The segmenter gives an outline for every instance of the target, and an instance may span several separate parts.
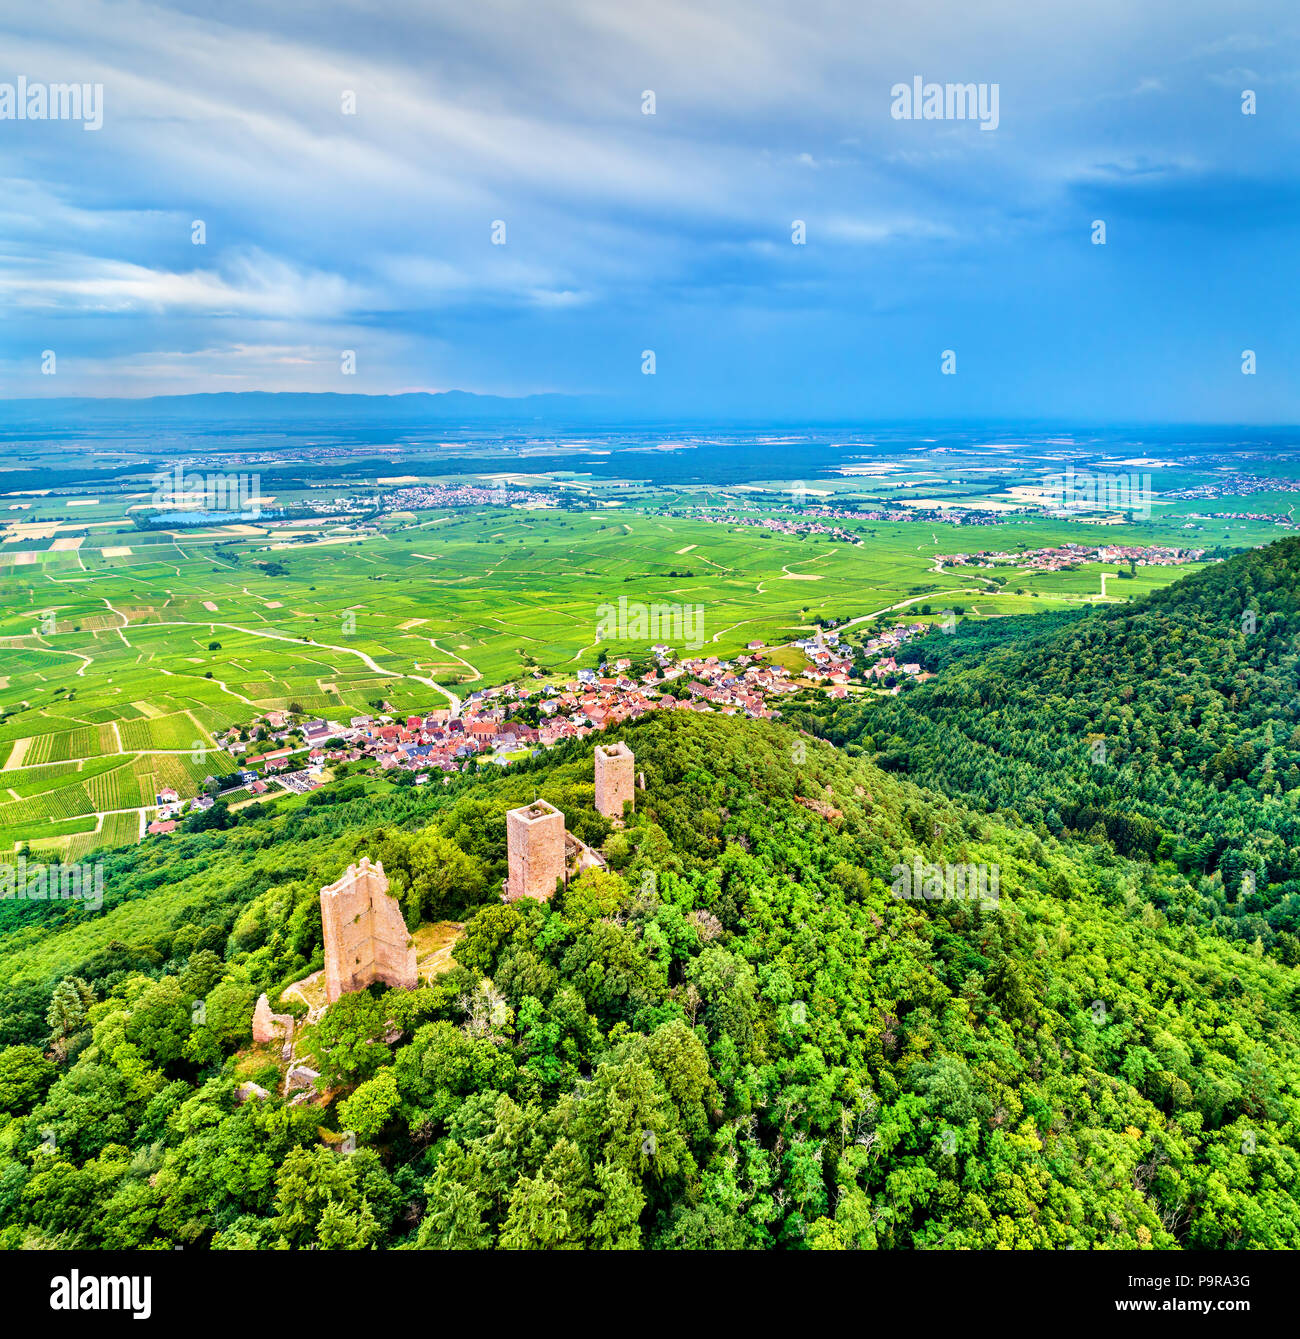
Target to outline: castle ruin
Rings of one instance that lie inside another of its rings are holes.
[[[635,758],[632,751],[624,741],[610,745],[598,744],[594,751],[595,805],[598,812],[608,818],[621,820],[624,815],[624,804],[634,802],[635,780]]]
[[[414,989],[417,984],[417,954],[396,899],[388,895],[388,881],[381,864],[373,864],[364,855],[358,865],[350,866],[340,879],[320,891],[324,944],[327,997],[331,1005],[343,994],[361,990],[378,980],[393,988]]]
[[[258,999],[253,1016],[252,1025],[252,1038],[256,1044],[287,1043],[292,1039],[295,1018],[290,1014],[275,1014],[272,1010],[267,993],[263,992]]]
[[[566,875],[566,835],[564,814],[546,801],[538,800],[531,804],[508,811],[506,816],[508,868],[504,900],[513,901],[526,896],[547,901],[555,891],[557,881]]]
[[[607,868],[607,863],[603,856],[566,829],[564,813],[546,801],[538,800],[529,805],[507,811],[508,874],[503,886],[502,899],[508,903],[527,896],[544,901],[550,899],[556,890],[557,879],[566,884],[584,870]]]

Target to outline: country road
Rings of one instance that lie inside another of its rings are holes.
[[[177,626],[203,628],[223,628],[256,637],[299,645],[305,645],[355,656],[376,674],[386,677],[408,679],[421,683],[439,693],[447,699],[453,715],[459,715],[461,698],[429,677],[383,668],[369,654],[356,648],[323,643],[310,638],[294,637],[214,620],[199,622],[184,620],[168,620],[149,624],[149,628],[158,627]]]

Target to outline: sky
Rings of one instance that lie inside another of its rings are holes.
[[[598,396],[629,417],[799,420],[950,418],[1293,424],[1299,419],[1300,13],[1291,0],[1027,0],[775,3],[771,0],[518,0],[156,4],[57,0],[0,15],[0,397],[170,394],[216,390],[557,392]],[[5,86],[102,84],[101,122],[5,118]],[[997,119],[903,118],[897,89],[916,80],[997,88]]]

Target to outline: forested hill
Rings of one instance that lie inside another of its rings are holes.
[[[437,793],[362,781],[219,831],[193,832],[121,853],[110,864],[104,913],[54,912],[45,926],[10,929],[0,944],[0,1247],[790,1247],[795,1248],[1300,1246],[1300,1052],[1291,969],[1166,921],[1143,891],[1152,871],[1095,842],[1069,843],[965,810],[783,726],[680,711],[622,730],[648,780],[625,832],[593,813],[590,746],[561,749],[515,775],[466,778]],[[453,971],[416,990],[347,995],[301,1038],[321,1073],[324,1106],[285,1103],[277,1049],[252,1047],[248,1027],[257,992],[301,1014],[279,990],[320,963],[319,888],[363,852],[384,859],[413,929],[422,918],[465,921]],[[551,903],[498,904],[506,810],[537,790],[610,859],[610,871],[585,873]],[[918,860],[997,871],[997,903],[894,897],[899,865]],[[237,1104],[236,1083],[251,1078],[271,1095]]]
[[[1069,830],[1107,841],[1119,853],[1173,866],[1191,877],[1186,886],[1166,881],[1153,895],[1159,909],[1261,945],[1294,966],[1300,959],[1300,537],[1242,554],[1129,605],[1095,607],[1087,616],[963,623],[955,635],[934,633],[918,642],[918,657],[939,676],[901,695],[818,710],[816,727],[838,743],[858,743],[882,766],[990,811],[1003,810],[1053,835]]]

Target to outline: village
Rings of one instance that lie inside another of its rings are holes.
[[[412,481],[411,485],[384,492],[378,501],[384,511],[419,511],[449,507],[507,506],[525,508],[555,508],[560,501],[554,492],[524,490],[501,483],[494,487],[464,484],[460,485],[423,484]]]
[[[1146,566],[1174,566],[1203,560],[1205,550],[1177,548],[1153,545],[1086,545],[1075,542],[1016,553],[993,551],[944,555],[941,561],[944,566],[970,566],[988,568],[1010,564],[1036,571],[1060,571],[1085,562],[1120,562]]]
[[[863,543],[863,536],[844,528],[824,524],[828,521],[938,523],[960,526],[991,526],[999,523],[997,515],[969,507],[921,506],[911,502],[905,506],[864,506],[847,509],[800,504],[791,513],[796,519],[765,515],[743,515],[735,510],[721,513],[700,507],[681,513],[708,523],[761,528],[773,532],[795,536],[813,534],[854,545]],[[744,512],[763,512],[765,507],[757,506],[740,509]]]
[[[862,519],[859,513],[828,513],[806,510],[799,513],[801,520],[789,520],[778,517],[766,517],[743,516],[733,513],[710,513],[702,510],[691,518],[715,524],[743,527],[757,527],[771,532],[794,536],[817,535],[838,542],[861,545],[862,537],[840,527],[831,526],[823,523],[824,519],[830,515],[843,516],[853,519]]]
[[[336,766],[369,762],[380,774],[409,775],[414,785],[427,785],[436,773],[447,777],[486,765],[504,766],[570,739],[579,739],[655,711],[678,710],[740,714],[756,719],[780,717],[779,700],[804,689],[818,688],[831,698],[847,698],[859,652],[831,628],[822,628],[793,644],[809,662],[798,674],[769,660],[766,644],[755,639],[732,661],[713,656],[677,658],[672,647],[660,643],[650,649],[655,666],[634,676],[631,657],[606,658],[598,669],[581,669],[566,684],[509,683],[472,692],[455,712],[446,707],[400,715],[386,703],[377,713],[350,715],[346,721],[320,717],[301,720],[287,710],[268,710],[247,726],[230,728],[217,740],[238,766],[231,775],[207,778],[201,793],[189,797],[167,788],[156,793],[157,813],[146,830],[150,835],[170,835],[185,816],[210,810],[219,798],[235,802],[281,793],[308,794],[323,787]],[[859,651],[869,660],[863,679],[873,684],[905,677],[928,678],[918,663],[898,662],[895,652],[909,639],[930,630],[926,623],[894,626],[864,641]],[[899,683],[881,691],[899,692]]]

